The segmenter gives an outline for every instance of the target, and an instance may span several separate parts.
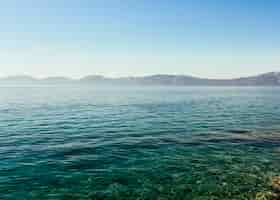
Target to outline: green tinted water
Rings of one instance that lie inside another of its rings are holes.
[[[159,88],[97,88],[84,86],[78,87],[49,87],[0,87],[0,199],[6,200],[83,199],[226,199],[254,199],[257,192],[269,190],[269,178],[280,174],[280,88]]]

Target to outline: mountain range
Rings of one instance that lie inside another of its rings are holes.
[[[184,75],[163,75],[163,74],[147,76],[139,77],[132,77],[112,78],[96,75],[86,76],[80,79],[73,79],[65,77],[52,77],[44,78],[40,79],[29,76],[12,76],[0,78],[0,85],[11,84],[70,84],[100,84],[127,85],[159,85],[182,86],[280,86],[280,72],[272,72],[268,73],[262,74],[259,75],[239,78],[229,79],[216,79],[202,78]]]

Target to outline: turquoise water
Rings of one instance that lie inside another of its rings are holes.
[[[280,88],[246,88],[224,87],[218,88],[196,87],[190,88],[176,87],[152,87],[100,88],[85,86],[68,86],[14,87],[0,87],[0,200],[49,200],[136,199],[162,199],[209,199],[213,200],[220,199],[254,199],[256,192],[267,191],[270,177],[280,174]]]

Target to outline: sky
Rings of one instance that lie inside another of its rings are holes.
[[[59,76],[66,76],[76,78],[91,74],[103,75],[111,77],[128,76],[140,76],[154,74],[181,74],[212,78],[230,78],[251,75],[273,71],[280,71],[280,0],[236,0],[232,1],[224,0],[126,0],[50,0],[46,1],[30,0],[0,0],[0,76],[19,75],[30,75],[36,77]]]

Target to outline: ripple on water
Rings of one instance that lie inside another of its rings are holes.
[[[35,88],[28,90],[21,88],[14,88],[15,93],[9,88],[0,88],[0,194],[1,200],[24,199],[50,199],[54,200],[69,199],[89,200],[94,199],[231,199],[255,199],[257,193],[271,191],[270,178],[280,174],[279,164],[280,132],[279,122],[280,118],[280,94],[279,89],[263,88],[256,89],[242,88],[176,88],[167,90],[158,88],[143,89],[104,90],[84,87],[79,89],[63,88]]]

